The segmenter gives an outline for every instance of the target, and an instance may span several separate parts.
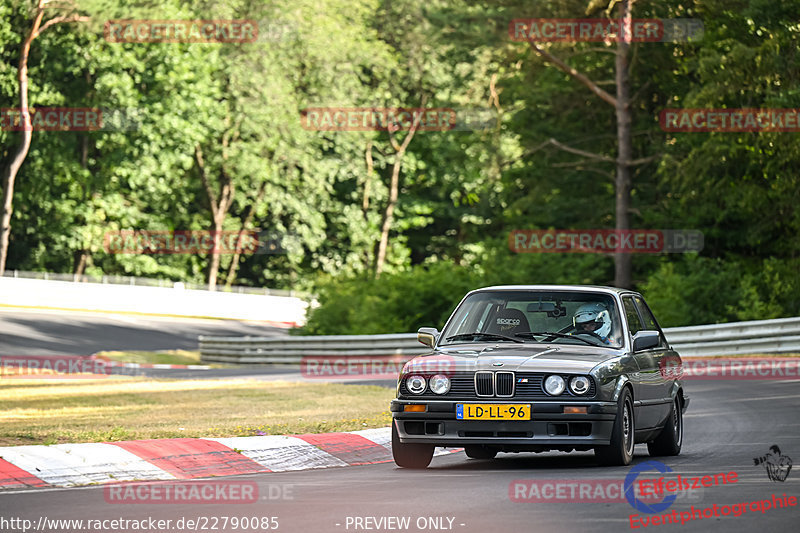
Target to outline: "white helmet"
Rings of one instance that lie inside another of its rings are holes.
[[[595,328],[590,331],[599,336],[605,338],[610,334],[612,325],[610,314],[606,307],[600,303],[588,303],[580,306],[576,311],[573,317],[573,324],[577,329],[579,324],[583,324],[592,323]]]

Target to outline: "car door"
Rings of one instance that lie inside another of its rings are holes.
[[[651,349],[633,352],[633,357],[639,367],[638,378],[638,391],[635,390],[634,404],[636,413],[635,422],[638,430],[656,427],[661,420],[663,379],[658,364],[656,353]],[[637,332],[646,329],[638,310],[633,295],[624,295],[622,298],[623,306],[629,331],[631,350],[633,345],[633,337]]]
[[[665,371],[669,365],[678,356],[675,352],[671,350],[662,331],[651,310],[641,296],[635,294],[634,299],[638,311],[640,315],[645,329],[659,332],[659,345],[643,352],[649,354],[653,359],[658,370],[659,379],[657,384],[658,390],[658,397],[662,400],[661,407],[658,411],[659,421],[656,423],[659,424],[669,415],[671,406],[671,396],[673,380],[669,373]]]

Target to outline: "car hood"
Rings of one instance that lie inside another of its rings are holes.
[[[539,372],[564,372],[587,373],[600,363],[619,357],[624,354],[625,350],[585,346],[543,345],[532,346],[530,345],[461,344],[439,348],[432,353],[418,356],[408,362],[403,373],[416,372],[472,372],[480,370]]]

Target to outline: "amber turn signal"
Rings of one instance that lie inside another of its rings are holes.
[[[587,414],[587,406],[563,406],[563,414]]]
[[[404,405],[404,412],[425,412],[426,410],[426,405],[422,404],[406,404],[408,405]]]

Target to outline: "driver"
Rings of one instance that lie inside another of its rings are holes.
[[[605,344],[611,344],[611,339],[609,339],[612,323],[610,314],[607,308],[600,303],[587,303],[580,306],[573,315],[573,324],[575,328],[575,334],[588,334],[597,337]]]

